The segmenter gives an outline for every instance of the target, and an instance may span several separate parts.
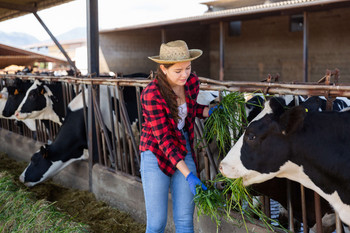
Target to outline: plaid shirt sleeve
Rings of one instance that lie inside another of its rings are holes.
[[[200,87],[200,83],[199,79],[196,75],[192,73],[188,81],[188,89],[190,92],[191,98],[195,100],[196,100],[199,92]],[[197,101],[194,107],[195,109],[195,116],[199,118],[204,118],[203,114],[205,106],[206,107],[208,107],[209,106],[198,104]]]
[[[165,104],[162,100],[157,94],[151,93],[145,93],[142,99],[142,103],[145,115],[147,119],[144,120],[148,121],[154,137],[155,137],[158,143],[159,147],[166,156],[167,156],[171,163],[175,166],[179,161],[184,159],[186,155],[185,151],[180,152],[180,150],[176,147],[174,141],[178,140],[174,134],[174,130],[170,128],[172,124],[167,116]]]

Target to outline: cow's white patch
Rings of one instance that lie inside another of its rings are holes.
[[[219,95],[219,92],[217,91],[204,91],[200,90],[197,97],[197,103],[204,105],[209,105],[211,101],[215,100]]]
[[[83,108],[83,104],[82,93],[79,93],[76,97],[72,99],[70,103],[68,104],[68,108],[72,111],[74,112],[75,111],[79,110]],[[84,94],[87,95],[87,91],[86,89]]]
[[[280,172],[278,173],[277,177],[281,177],[296,181],[300,183],[304,186],[315,191],[332,205],[334,209],[338,212],[342,221],[349,225],[350,225],[350,205],[348,205],[342,202],[338,194],[339,193],[335,191],[335,192],[331,194],[327,194],[321,189],[317,186],[314,183],[303,171],[303,167],[296,164],[292,162],[288,161],[280,168]]]

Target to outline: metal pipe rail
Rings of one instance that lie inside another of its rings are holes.
[[[236,81],[222,81],[199,77],[201,83],[199,88],[203,90],[226,91],[232,92],[236,91],[243,92],[253,92],[260,91],[267,94],[274,94],[307,95],[311,95],[335,97],[338,96],[350,97],[350,84],[333,84],[329,85],[313,83],[276,83],[258,82]],[[13,79],[19,77],[24,80],[37,80],[52,82],[56,81],[74,84],[114,85],[125,86],[146,87],[151,80],[150,79],[124,78],[112,77],[114,78],[83,78],[85,77],[80,78],[67,76],[63,77],[42,76],[28,75],[18,75],[0,74],[0,78],[8,78]]]

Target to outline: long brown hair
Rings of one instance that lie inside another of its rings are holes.
[[[173,90],[170,85],[165,74],[163,72],[160,67],[160,65],[158,65],[157,72],[155,78],[158,80],[159,88],[161,95],[165,100],[170,110],[172,116],[176,123],[180,118],[178,114],[179,112],[177,104],[177,99],[178,97]],[[166,69],[167,69],[173,65],[174,64],[163,64]]]

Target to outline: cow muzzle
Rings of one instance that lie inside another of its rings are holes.
[[[22,120],[27,118],[28,114],[25,114],[18,111],[15,112],[15,116],[18,120]]]

